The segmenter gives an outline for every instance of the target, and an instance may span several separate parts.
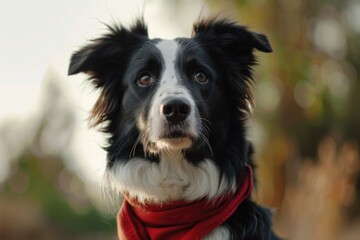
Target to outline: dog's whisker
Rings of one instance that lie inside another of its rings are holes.
[[[210,152],[213,157],[213,151],[209,141],[207,137],[202,133],[200,133],[200,135],[202,139],[206,144],[209,149]]]
[[[207,119],[203,117],[200,117],[201,120],[209,124],[210,125],[212,125],[212,123]]]
[[[203,131],[206,135],[210,135],[211,131],[212,130],[208,127],[204,125],[201,127],[201,131]]]
[[[203,99],[194,99],[195,102],[205,102],[205,100]]]
[[[130,158],[134,157],[136,152],[136,148],[141,139],[141,135],[140,134],[137,138],[137,139],[133,145],[131,150],[130,153],[129,158]]]
[[[211,130],[208,126],[204,125],[202,125],[201,128],[201,132],[202,132],[207,136],[209,136],[211,132]]]
[[[203,131],[208,135],[210,135],[211,131],[211,129],[209,125],[212,125],[210,121],[205,118],[201,117],[200,119],[204,122],[203,123],[201,127],[202,131]]]

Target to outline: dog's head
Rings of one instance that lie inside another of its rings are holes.
[[[182,151],[190,161],[198,161],[202,158],[215,155],[226,146],[229,141],[244,141],[235,138],[244,136],[242,119],[248,114],[253,99],[250,90],[252,79],[252,67],[256,62],[253,52],[254,48],[264,52],[272,52],[266,36],[249,31],[246,27],[237,25],[227,20],[210,19],[197,22],[194,26],[192,38],[180,38],[172,40],[149,39],[146,25],[140,20],[131,29],[121,26],[109,27],[109,32],[74,53],[70,61],[69,74],[83,72],[89,75],[91,80],[100,91],[100,95],[93,109],[91,117],[94,125],[105,123],[104,131],[111,134],[108,149],[108,168],[118,161],[126,161],[135,156],[156,160],[158,155],[165,151],[178,150]]]

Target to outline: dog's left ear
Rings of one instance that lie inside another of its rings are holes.
[[[246,27],[236,24],[226,19],[219,20],[215,18],[211,18],[213,19],[200,20],[194,24],[192,37],[195,39],[197,39],[204,43],[222,50],[227,50],[233,53],[237,51],[245,52],[246,50],[251,52],[254,48],[260,51],[265,52],[272,52],[271,46],[266,36],[262,34],[249,31]]]
[[[254,48],[255,48],[260,51],[268,53],[273,51],[270,44],[266,36],[262,34],[258,33],[256,33],[252,32],[251,34],[253,37],[253,44]]]
[[[194,40],[204,47],[211,56],[222,71],[225,86],[232,103],[235,103],[234,108],[245,110],[245,112],[251,112],[251,106],[253,106],[251,87],[253,79],[252,76],[252,66],[256,64],[256,59],[253,53],[254,49],[267,53],[272,51],[269,41],[265,35],[249,31],[246,27],[234,23],[226,19],[210,18],[212,19],[200,20],[194,24],[193,33],[192,35]]]

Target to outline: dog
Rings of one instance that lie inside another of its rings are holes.
[[[228,19],[214,17],[206,19],[201,18],[194,24],[191,38],[161,39],[149,39],[147,27],[143,19],[139,19],[130,28],[119,25],[109,25],[107,33],[89,43],[73,53],[70,60],[68,74],[86,73],[100,95],[92,110],[90,118],[93,126],[101,126],[103,131],[109,135],[108,144],[105,148],[107,152],[107,172],[111,181],[124,198],[121,208],[117,217],[119,239],[240,239],[244,240],[269,239],[279,239],[271,229],[271,211],[253,202],[251,195],[254,182],[253,173],[253,147],[246,137],[246,122],[250,115],[253,104],[251,89],[253,82],[253,67],[257,63],[253,50],[269,53],[272,49],[266,36],[252,31]]]

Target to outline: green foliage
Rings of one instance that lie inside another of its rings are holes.
[[[77,236],[102,233],[109,236],[113,235],[116,231],[115,221],[113,216],[101,214],[91,203],[80,187],[77,192],[69,193],[63,192],[59,186],[59,177],[62,171],[67,171],[62,163],[60,159],[37,157],[28,153],[20,157],[20,158],[13,167],[13,173],[3,191],[4,196],[15,196],[22,201],[40,205],[41,213],[41,218],[45,219],[43,227],[50,228],[55,236],[67,236],[67,239],[72,239]],[[19,192],[16,185],[24,185],[25,187]],[[67,177],[79,178],[70,173]],[[24,181],[16,182],[19,178],[23,178]],[[83,188],[84,187],[80,180],[81,179],[77,179]],[[74,201],[77,197],[78,202]]]

